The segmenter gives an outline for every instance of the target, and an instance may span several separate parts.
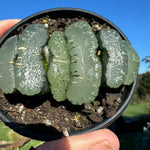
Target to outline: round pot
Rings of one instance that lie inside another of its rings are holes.
[[[18,28],[23,25],[29,23],[38,18],[40,18],[48,15],[52,18],[62,18],[60,17],[67,18],[71,18],[79,16],[87,18],[92,18],[96,21],[103,24],[103,23],[107,23],[110,27],[114,29],[119,32],[121,36],[124,40],[129,41],[127,38],[119,28],[111,22],[103,17],[99,15],[89,11],[80,9],[72,8],[58,8],[54,9],[51,9],[40,12],[32,15],[22,20],[17,24],[10,29],[0,40],[0,47],[7,39],[8,38],[16,33]],[[36,132],[31,129],[33,128],[26,128],[26,125],[20,124],[15,122],[4,110],[0,109],[0,117],[3,122],[12,129],[18,133],[24,136],[26,136],[35,139],[45,141],[54,140],[62,137],[63,136],[53,130],[51,131],[55,133],[50,134],[45,132],[43,133],[36,131]],[[101,122],[100,123],[96,123],[92,125],[91,126],[76,132],[72,133],[70,133],[70,135],[74,135],[86,133],[92,131],[99,129],[105,128],[109,126],[111,124],[121,115],[128,105],[134,93],[134,92],[136,85],[136,79],[133,84],[129,86],[126,86],[125,89],[126,92],[122,101],[116,113],[111,117],[107,119],[105,119]],[[45,130],[50,130],[47,126]],[[35,124],[34,127],[36,126]]]

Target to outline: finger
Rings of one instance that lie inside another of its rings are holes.
[[[0,21],[0,38],[13,26],[21,20],[19,19],[7,19],[9,20],[4,20]]]
[[[71,136],[67,138],[63,138],[58,140],[47,142],[40,146],[35,149],[38,150],[119,150],[119,141],[116,135],[111,131],[107,129],[101,129],[103,130],[99,130],[85,134],[81,135],[73,136]]]

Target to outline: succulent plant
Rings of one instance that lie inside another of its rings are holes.
[[[117,88],[122,85],[130,85],[135,80],[139,66],[139,59],[138,55],[129,42],[123,40],[118,32],[113,29],[102,29],[95,36],[91,27],[87,22],[81,21],[68,26],[64,33],[57,31],[53,31],[51,38],[49,36],[49,31],[44,25],[36,24],[28,26],[22,33],[20,37],[15,36],[11,37],[4,43],[0,49],[0,88],[6,93],[12,93],[17,90],[22,94],[32,96],[38,94],[43,94],[47,92],[51,89],[53,96],[56,101],[62,101],[68,99],[73,104],[80,105],[94,101],[99,91],[99,87],[101,86],[101,82],[111,88]]]
[[[50,55],[51,55],[48,67],[47,74],[48,80],[50,84],[51,91],[55,100],[60,101],[66,100],[66,92],[69,79],[69,75],[70,59],[68,52],[66,48],[66,42],[65,37],[63,33],[59,31],[54,31],[48,43],[50,50]]]
[[[121,43],[122,47],[124,44],[124,48],[127,50],[128,60],[128,70],[124,81],[124,85],[129,85],[134,81],[136,77],[138,72],[140,62],[139,64],[139,57],[137,53],[129,43],[129,42],[122,40],[121,39]]]
[[[31,25],[24,30],[20,38],[15,37],[10,37],[3,45],[0,50],[0,86],[6,94],[7,93],[12,93],[17,89],[21,94],[28,95],[32,95],[39,94],[40,92],[44,93],[44,91],[48,90],[48,85],[45,73],[45,69],[44,66],[42,53],[43,49],[43,47],[47,42],[49,38],[49,33],[45,26],[40,24],[34,24],[36,25]]]
[[[69,101],[74,104],[78,104],[80,105],[84,103],[88,103],[94,100],[95,98],[98,94],[101,81],[101,62],[99,61],[99,57],[96,56],[96,53],[98,46],[97,40],[95,35],[92,30],[91,26],[86,22],[80,21],[82,22],[78,22],[71,25],[66,29],[65,34],[67,40],[68,50],[71,57],[71,63],[70,67],[71,75],[68,85],[67,92],[67,97]]]
[[[4,43],[0,49],[0,86],[6,94],[7,93],[13,93],[15,90],[15,80],[14,69],[14,65],[17,53],[17,43],[18,41],[16,36],[12,36],[14,37],[11,37]]]
[[[131,46],[129,42],[123,40],[120,35],[116,30],[112,29],[103,29],[97,34],[97,38],[99,42],[99,44],[101,51],[102,54],[101,57],[103,69],[103,82],[108,86],[111,88],[117,88],[123,84],[128,85],[130,85],[135,79],[138,71],[139,65],[139,59],[137,54],[135,51]]]
[[[49,38],[49,33],[45,26],[40,24],[33,24],[35,25],[31,25],[26,28],[21,35],[18,42],[18,53],[17,51],[18,56],[15,65],[15,71],[16,87],[18,91],[25,95],[32,95],[39,94],[44,85],[43,85],[46,80],[46,76],[44,64],[43,62],[42,49],[46,44]]]

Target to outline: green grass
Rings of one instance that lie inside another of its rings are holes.
[[[9,127],[5,126],[5,125],[0,119],[0,148],[2,145],[1,146],[3,140],[4,141],[14,143],[18,141],[22,138],[24,137],[20,135],[15,132],[11,129]],[[25,145],[21,147],[15,148],[12,150],[19,150],[17,149],[22,150],[27,150],[32,146],[36,147],[41,144],[43,143],[43,142],[36,140],[30,139],[27,143],[23,144]],[[7,150],[7,148],[5,149]]]
[[[143,115],[150,114],[150,102],[142,102],[138,104],[134,104],[132,105],[130,104],[127,108],[123,114],[124,117],[137,117],[141,115]]]

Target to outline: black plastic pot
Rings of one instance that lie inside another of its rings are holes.
[[[97,22],[102,23],[106,23],[112,28],[113,28],[118,31],[124,40],[128,41],[127,37],[126,37],[120,29],[111,22],[103,17],[99,15],[85,10],[73,8],[57,8],[55,9],[51,9],[40,12],[32,15],[24,19],[17,24],[8,31],[0,40],[0,47],[6,40],[8,38],[13,35],[17,32],[18,27],[22,26],[23,24],[30,23],[34,20],[48,15],[52,18],[60,18],[62,17],[71,18],[79,16],[87,18],[94,18]],[[0,109],[0,117],[3,122],[12,129],[20,134],[34,139],[46,141],[51,140],[57,139],[61,137],[61,135],[57,134],[52,134],[52,135],[44,133],[39,132],[35,132],[29,128],[27,128],[23,125],[21,125],[17,123],[9,116],[4,112],[5,111]],[[134,92],[136,85],[136,79],[133,84],[130,86],[126,86],[126,91],[127,91],[122,102],[119,107],[116,113],[111,117],[99,123],[95,123],[95,124],[87,128],[74,133],[69,134],[72,135],[74,135],[86,133],[92,131],[99,129],[108,127],[111,124],[121,115],[128,105],[134,93]]]

